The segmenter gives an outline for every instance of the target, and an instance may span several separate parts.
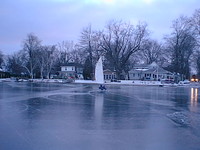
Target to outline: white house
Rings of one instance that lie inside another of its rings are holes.
[[[165,70],[157,65],[154,61],[152,64],[146,65],[142,64],[144,65],[138,65],[133,68],[133,69],[128,72],[129,76],[129,79],[132,80],[152,80],[157,81],[155,80],[162,81],[172,81],[173,83],[174,79],[174,74],[166,70]]]
[[[112,80],[116,79],[116,72],[114,71],[112,71],[108,69],[107,69],[103,71],[104,75],[104,80]]]
[[[71,77],[72,78],[83,79],[83,66],[81,64],[73,63],[68,63],[68,64],[61,66],[61,71],[59,71],[59,76],[62,78],[67,78]]]

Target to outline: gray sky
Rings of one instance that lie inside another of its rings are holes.
[[[0,0],[0,49],[5,54],[10,54],[21,49],[22,47],[22,42],[26,37],[28,33],[33,33],[41,39],[43,44],[56,44],[60,42],[68,40],[77,42],[80,36],[80,33],[83,28],[91,24],[93,29],[103,29],[107,22],[112,19],[122,20],[136,25],[140,21],[145,21],[148,25],[148,29],[152,30],[152,37],[158,40],[161,40],[163,36],[171,32],[170,28],[172,21],[182,15],[191,16],[196,9],[200,8],[200,0]]]

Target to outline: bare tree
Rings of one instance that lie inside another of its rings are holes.
[[[41,46],[41,47],[38,51],[38,55],[37,62],[40,72],[40,77],[42,80],[44,76],[44,72],[46,64],[46,46]]]
[[[167,39],[166,37],[169,52],[171,52],[171,66],[169,67],[171,71],[185,75],[186,78],[189,78],[190,74],[190,63],[189,65],[190,56],[191,56],[196,45],[196,40],[194,36],[193,30],[191,30],[191,21],[189,18],[182,16],[180,18],[176,19],[173,23],[172,27],[173,31],[169,37]]]
[[[92,52],[93,52],[92,44],[93,40],[92,38],[93,34],[92,36],[93,33],[91,25],[89,25],[89,26],[83,29],[81,33],[80,46],[86,53],[86,57],[88,57],[91,64],[92,66],[93,62],[93,56]]]
[[[60,67],[71,61],[73,61],[74,58],[71,56],[73,56],[72,54],[74,49],[74,45],[73,41],[64,41],[62,42],[57,44],[55,48],[54,57],[55,58],[54,71],[56,70],[60,70]]]
[[[59,60],[58,61],[61,65],[66,64],[66,63],[71,62],[83,64],[83,63],[85,60],[87,54],[86,53],[83,48],[83,46],[79,44],[75,44],[72,42],[67,41],[63,41],[63,42],[58,44],[57,47],[57,52]]]
[[[3,59],[4,56],[1,50],[0,51],[0,68],[1,68],[4,60]]]
[[[69,53],[71,60],[75,63],[80,64],[84,64],[86,58],[85,57],[85,53],[82,48],[81,48],[79,44],[78,44],[74,45],[74,46],[73,50]]]
[[[96,62],[100,55],[101,56],[102,56],[101,43],[102,32],[100,31],[98,31],[92,30],[92,26],[90,24],[89,26],[83,29],[81,33],[81,36],[79,44],[79,50],[83,51],[85,55],[81,56],[85,58],[85,61],[87,58],[87,63],[91,65],[90,67],[93,68],[92,70],[94,71],[94,67]]]
[[[69,62],[69,61],[73,61],[72,60],[70,53],[73,51],[74,47],[74,43],[71,41],[64,41],[62,42],[57,44],[58,56],[59,60],[58,60],[61,65],[62,65]]]
[[[103,35],[103,32],[101,31],[93,31],[92,38],[92,50],[93,62],[97,62],[100,56],[104,56],[105,54],[105,53],[102,49],[102,43],[101,39]]]
[[[148,39],[148,40],[145,41],[143,46],[142,48],[143,50],[141,51],[142,57],[146,62],[147,64],[151,64],[153,62],[161,63],[159,62],[163,60],[163,50],[162,45],[157,42],[158,41]]]
[[[92,78],[94,71],[94,67],[93,52],[94,50],[92,46],[93,44],[93,33],[91,25],[89,25],[89,26],[83,29],[81,33],[81,36],[79,45],[80,49],[79,50],[84,52],[84,55],[81,57],[84,57],[86,61],[84,62],[85,66],[84,64],[85,67],[87,63],[87,67],[91,69],[88,70],[87,68],[87,73],[91,75],[88,77]],[[85,68],[84,69],[85,71]]]
[[[56,46],[52,45],[54,46],[41,46],[41,47],[38,53],[38,66],[40,70],[40,77],[43,79],[44,76],[49,79],[50,75],[51,72],[55,64],[56,59],[57,59],[55,54],[56,50]]]
[[[193,66],[196,67],[198,77],[200,77],[200,9],[199,9],[195,10],[195,11],[192,17],[191,18],[191,26],[193,27],[194,31],[197,44],[196,49],[193,55],[193,60],[196,60],[192,62]]]
[[[192,25],[194,29],[196,36],[196,37],[198,44],[199,48],[200,46],[200,9],[197,9],[193,15],[192,18]]]
[[[122,21],[111,21],[108,25],[105,32],[103,34],[101,44],[103,50],[104,50],[106,58],[115,69],[117,74],[117,78],[120,79],[120,76],[123,71],[125,71],[125,69],[128,63],[130,56],[137,52],[137,51],[141,50],[141,46],[147,34],[147,30],[146,29],[147,25],[145,24],[138,24],[135,28],[133,25],[121,22]]]
[[[46,56],[46,76],[49,80],[50,74],[54,65],[56,59],[55,58],[55,54],[54,56],[56,48],[54,44],[53,46],[48,46],[45,54]]]
[[[200,52],[198,51],[197,51],[194,58],[196,60],[195,65],[196,63],[197,74],[199,78],[200,76]]]
[[[19,58],[21,57],[19,53],[18,51],[18,53],[14,53],[13,55],[8,56],[6,63],[6,67],[7,71],[8,71],[12,74],[17,76],[21,76],[24,72],[25,74],[25,71],[23,67],[21,66],[22,62],[20,61],[23,61]]]
[[[21,65],[26,69],[32,79],[33,79],[34,75],[34,72],[37,66],[38,50],[39,50],[41,46],[41,42],[38,38],[37,36],[36,36],[32,33],[31,33],[27,35],[27,40],[26,38],[23,42],[23,49],[20,51],[22,63]]]

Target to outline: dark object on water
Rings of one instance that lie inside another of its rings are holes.
[[[100,85],[99,88],[101,90],[106,90],[106,89],[105,85]]]

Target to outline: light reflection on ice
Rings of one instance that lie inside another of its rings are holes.
[[[98,125],[101,125],[101,123],[103,111],[104,96],[103,93],[97,93],[97,95],[95,97],[95,115],[96,121]]]
[[[191,104],[192,106],[196,106],[198,101],[198,88],[191,88],[191,99],[190,97]]]

